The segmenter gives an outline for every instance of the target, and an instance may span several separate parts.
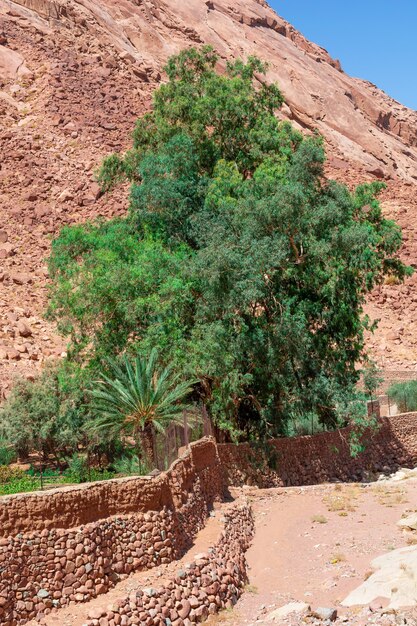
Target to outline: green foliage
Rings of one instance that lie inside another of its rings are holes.
[[[121,363],[109,362],[108,366],[109,374],[103,374],[92,390],[92,409],[96,417],[91,422],[89,428],[91,433],[99,435],[101,439],[106,438],[114,439],[123,436],[132,436],[135,442],[144,441],[143,452],[149,459],[153,458],[153,441],[146,441],[147,434],[152,435],[153,431],[163,433],[169,424],[176,421],[182,423],[182,413],[186,406],[183,401],[191,393],[193,381],[181,381],[179,375],[172,372],[172,366],[168,366],[161,370],[158,367],[158,354],[154,348],[147,358],[136,357],[133,366],[128,357],[124,356]]]
[[[65,475],[70,482],[79,483],[87,482],[89,479],[89,474],[87,461],[85,457],[75,452],[68,464],[68,467],[65,471]]]
[[[8,399],[0,409],[0,428],[2,437],[24,458],[30,451],[35,450],[44,456],[53,455],[57,461],[69,454],[83,441],[83,427],[88,414],[85,404],[85,386],[89,374],[68,362],[61,365],[47,367],[34,382],[24,379],[17,380]]]
[[[144,459],[136,455],[125,455],[119,459],[114,462],[114,468],[117,473],[123,475],[127,476],[134,475],[147,475],[151,469],[149,463]]]
[[[406,382],[395,383],[390,386],[387,392],[387,394],[391,401],[395,402],[401,412],[408,412],[417,411],[417,380],[411,380]]]
[[[25,477],[15,479],[3,484],[0,484],[0,496],[7,495],[11,495],[17,493],[21,493],[34,491],[38,490],[40,486],[38,481],[31,477],[27,475],[23,476]]]
[[[48,316],[58,321],[61,332],[71,337],[70,358],[78,360],[92,359],[98,365],[122,351],[127,344],[141,343],[143,352],[148,351],[155,345],[161,345],[165,350],[174,351],[181,341],[192,301],[192,280],[181,272],[189,257],[187,246],[181,245],[171,250],[153,237],[140,235],[128,220],[116,220],[108,223],[63,228],[58,239],[54,241],[50,263],[50,270],[53,281]]]
[[[15,450],[5,441],[0,441],[0,466],[5,466],[11,464],[17,460],[17,456]]]
[[[371,399],[380,386],[384,379],[378,367],[373,361],[369,360],[364,368],[362,373],[363,383],[364,388],[366,392]]]
[[[0,495],[9,495],[15,493],[32,491],[38,488],[38,483],[34,478],[30,476],[23,470],[19,468],[1,465],[0,468]]]
[[[290,125],[279,122],[272,113],[283,104],[283,98],[277,86],[261,80],[258,89],[253,88],[255,75],[264,74],[267,68],[260,60],[250,56],[246,64],[238,61],[228,63],[224,74],[219,74],[215,68],[218,57],[208,45],[199,50],[195,49],[184,50],[177,56],[171,57],[166,68],[169,81],[154,92],[153,111],[138,120],[135,128],[133,149],[122,158],[114,155],[105,160],[99,179],[105,189],[110,188],[125,176],[133,182],[140,182],[142,173],[138,165],[147,152],[157,150],[175,136],[185,133],[192,139],[201,170],[210,175],[219,159],[223,158],[236,163],[242,172],[251,172],[269,155],[273,158],[282,149],[290,151],[292,143],[301,141],[301,136],[292,129]]]
[[[291,437],[295,437],[315,434],[326,430],[326,425],[321,423],[320,422],[316,413],[312,412],[311,414],[307,413],[300,415],[294,415],[292,419],[287,421],[285,425],[285,435]]]
[[[184,380],[197,375],[200,382],[198,393],[221,428],[229,430],[231,437],[261,438],[290,433],[291,425],[307,419],[316,428],[333,428],[354,420],[359,434],[364,428],[363,400],[356,391],[361,362],[366,362],[364,331],[375,327],[362,311],[368,292],[390,275],[401,281],[410,271],[397,257],[402,234],[397,224],[383,217],[378,199],[382,183],[365,184],[350,193],[346,186],[323,178],[324,153],[321,137],[305,137],[274,115],[282,103],[281,91],[262,77],[266,67],[256,58],[230,63],[222,75],[215,70],[217,57],[210,48],[186,50],[170,60],[167,67],[168,82],[155,91],[153,111],[137,121],[132,149],[125,155],[114,155],[105,161],[99,178],[107,189],[125,177],[132,183],[129,215],[123,220],[65,228],[53,245],[50,267],[53,282],[49,314],[71,338],[70,357],[98,365],[121,353],[146,355],[156,346],[163,363],[169,363]],[[109,383],[127,375],[118,372],[104,380],[105,390],[120,396],[97,422],[101,433],[119,432],[131,407],[123,406],[120,389]]]
[[[94,467],[89,467],[87,458],[84,454],[74,453],[68,464],[68,468],[66,469],[62,478],[62,482],[76,483],[80,484],[86,482],[91,482],[110,479],[115,477],[115,473],[108,469],[100,470]]]

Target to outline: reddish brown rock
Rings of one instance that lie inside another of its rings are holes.
[[[26,338],[32,336],[32,330],[28,324],[23,320],[19,320],[19,321],[17,325],[17,329],[19,333],[19,335]]]

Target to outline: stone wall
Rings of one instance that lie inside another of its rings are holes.
[[[138,478],[115,480],[59,490],[0,498],[0,623],[4,626],[15,626],[73,601],[83,602],[104,593],[123,577],[134,571],[148,569],[177,558],[189,547],[196,532],[204,526],[211,504],[223,497],[223,477],[215,443],[209,439],[204,439],[191,445],[188,451],[172,465],[169,471],[154,478],[144,479]]]
[[[206,438],[192,444],[178,460],[173,463],[168,471],[156,477],[135,477],[111,480],[39,492],[0,497],[0,537],[31,531],[41,531],[45,529],[68,529],[116,515],[126,515],[133,513],[162,510],[164,507],[180,509],[187,513],[187,518],[193,515],[194,503],[189,501],[190,490],[202,503],[220,497],[222,490],[222,477],[216,445],[213,439]]]
[[[303,437],[277,439],[271,442],[276,462],[274,471],[261,461],[259,450],[255,450],[248,444],[218,444],[218,451],[226,477],[226,483],[236,485],[253,484],[263,487],[301,485],[315,484],[330,481],[359,481],[370,474],[395,471],[400,467],[417,467],[417,413],[409,413],[379,420],[379,426],[376,430],[368,431],[364,437],[365,451],[353,459],[350,453],[349,440],[350,428]]]
[[[214,440],[206,438],[192,444],[167,472],[155,477],[114,480],[80,486],[0,498],[0,623],[4,626],[17,626],[70,602],[84,602],[105,592],[118,580],[134,571],[145,570],[179,558],[190,545],[197,531],[204,525],[213,501],[223,499],[225,485],[257,484],[261,486],[298,485],[338,480],[361,480],[366,473],[395,471],[400,466],[417,466],[417,412],[380,420],[379,428],[366,434],[366,451],[356,458],[349,456],[349,429],[292,439],[279,439],[271,442],[276,454],[276,471],[260,462],[261,455],[248,445],[215,444]],[[244,577],[244,561],[239,557],[247,540],[246,530],[250,525],[247,509],[235,509],[236,524],[232,513],[228,514],[224,537],[214,552],[186,572],[186,576],[148,601],[146,594],[129,601],[135,612],[131,623],[137,623],[137,615],[152,609],[170,596],[169,608],[176,615],[179,603],[191,596],[195,606],[182,623],[186,625],[233,600]],[[208,593],[209,581],[211,575],[219,577],[220,593]],[[227,559],[236,561],[237,571],[228,571]],[[118,624],[128,623],[120,611]]]
[[[246,501],[236,501],[224,511],[224,528],[218,541],[207,553],[196,555],[194,562],[190,563],[183,569],[179,570],[174,578],[160,588],[147,588],[137,591],[115,603],[110,610],[94,610],[92,617],[86,626],[128,626],[132,624],[151,624],[162,626],[169,624],[173,626],[190,626],[194,623],[204,621],[210,614],[214,614],[223,609],[232,607],[240,596],[247,579],[245,552],[249,546],[253,533],[253,519],[251,509]]]

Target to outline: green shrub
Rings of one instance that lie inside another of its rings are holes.
[[[9,445],[4,442],[0,441],[0,466],[8,465],[16,461],[17,457],[15,450]]]
[[[28,475],[25,471],[19,468],[12,468],[11,466],[0,466],[0,495],[8,495],[21,492],[27,492],[39,489],[40,485],[39,481],[33,477]]]
[[[5,495],[11,495],[17,493],[29,492],[34,491],[40,489],[40,485],[39,481],[32,477],[26,475],[19,479],[15,479],[3,484],[0,484],[0,496]]]
[[[69,465],[63,476],[63,481],[80,484],[86,482],[92,482],[114,478],[115,474],[113,470],[105,469],[89,468],[86,457],[80,454],[74,454],[69,463]]]
[[[82,456],[78,454],[74,454],[70,461],[67,469],[64,473],[64,475],[70,482],[79,483],[87,482],[89,479],[88,465],[86,459]]]
[[[113,463],[114,467],[117,473],[128,476],[133,475],[144,475],[148,474],[151,469],[150,465],[143,459],[141,459],[137,456],[129,456],[125,455]]]
[[[402,412],[406,412],[417,411],[417,380],[411,380],[411,381],[392,384],[388,389],[387,394],[390,400],[396,403],[401,413]]]
[[[65,362],[57,365],[47,367],[34,382],[24,379],[17,380],[8,399],[0,409],[0,435],[20,456],[25,457],[30,451],[35,450],[44,458],[53,456],[57,463],[77,449],[78,445],[86,442],[83,428],[88,412],[86,403],[85,390],[88,385],[88,373],[83,371],[77,366]]]

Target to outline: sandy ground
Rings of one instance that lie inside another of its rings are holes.
[[[230,614],[222,616],[221,622],[231,626],[267,623],[268,617],[274,609],[292,601],[307,602],[312,608],[323,607],[337,608],[339,616],[349,624],[357,623],[354,616],[362,611],[340,607],[340,602],[371,573],[370,563],[376,556],[406,545],[406,538],[395,524],[405,513],[417,510],[417,480],[411,479],[400,483],[377,483],[365,485],[325,485],[298,488],[266,490],[247,490],[255,511],[256,525],[255,539],[247,554],[250,582],[247,591]],[[284,619],[277,624],[299,623],[297,619]],[[407,624],[417,624],[410,615]]]
[[[407,538],[395,524],[401,517],[417,510],[417,479],[410,479],[399,483],[387,482],[362,485],[344,484],[264,490],[249,488],[243,490],[251,501],[254,509],[256,524],[255,538],[247,554],[250,580],[245,593],[233,610],[213,619],[212,623],[234,626],[269,623],[270,613],[291,601],[306,602],[313,608],[322,607],[336,608],[341,622],[360,625],[368,623],[359,609],[348,609],[340,605],[341,601],[371,574],[370,563],[375,557],[397,548],[407,545]],[[176,563],[133,575],[120,583],[108,593],[84,605],[74,605],[47,616],[43,622],[48,626],[82,626],[90,609],[94,607],[105,607],[135,589],[153,583],[158,585],[179,568],[181,563]],[[219,510],[197,537],[193,546],[180,562],[189,562],[196,553],[206,551],[216,540],[221,527]],[[289,617],[273,624],[304,624],[302,617]],[[417,619],[408,614],[407,625],[417,625]],[[405,622],[373,621],[379,625]]]

